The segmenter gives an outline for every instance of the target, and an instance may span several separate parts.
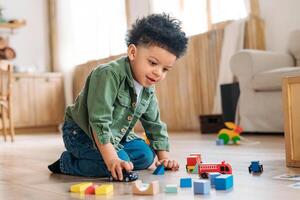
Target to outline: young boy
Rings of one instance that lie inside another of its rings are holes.
[[[168,155],[169,147],[168,136],[165,124],[160,120],[160,116],[157,99],[154,92],[154,85],[165,78],[169,70],[173,68],[175,61],[184,54],[187,47],[187,38],[181,29],[180,22],[165,14],[154,14],[137,20],[127,35],[126,41],[128,46],[127,56],[95,68],[89,75],[83,89],[77,98],[74,104],[67,107],[63,129],[63,138],[66,150],[56,162],[48,166],[49,170],[56,173],[85,176],[105,177],[111,174],[115,179],[122,180],[122,169],[127,171],[147,169],[153,162],[156,154],[158,159],[156,165],[163,164],[167,169],[178,170],[179,166],[177,160],[171,160]],[[149,146],[132,131],[133,127],[139,119],[150,142]]]

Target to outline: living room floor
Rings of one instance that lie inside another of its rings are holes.
[[[0,199],[12,200],[13,199],[41,199],[45,200],[74,199],[120,199],[124,200],[133,199],[198,199],[290,199],[299,199],[300,193],[300,189],[295,189],[287,186],[296,182],[290,181],[276,180],[271,177],[287,173],[291,173],[300,174],[300,168],[286,168],[285,163],[284,136],[269,136],[245,135],[241,145],[216,146],[215,142],[216,134],[203,135],[196,132],[182,132],[180,133],[170,133],[171,149],[171,155],[179,161],[181,169],[177,172],[166,171],[165,175],[159,176],[152,175],[153,170],[145,170],[139,172],[140,180],[147,183],[153,180],[159,180],[160,186],[160,193],[154,196],[137,196],[131,194],[131,183],[114,183],[114,193],[108,196],[82,196],[69,192],[70,186],[79,182],[90,181],[101,184],[106,182],[106,179],[77,177],[71,176],[50,174],[47,168],[48,164],[56,160],[64,149],[61,137],[58,133],[49,134],[17,135],[15,144],[8,142],[4,143],[2,137],[0,143]],[[186,156],[193,152],[201,152],[203,162],[219,162],[224,160],[232,165],[234,178],[234,184],[233,189],[226,191],[217,191],[212,188],[210,194],[206,195],[194,195],[192,188],[179,189],[177,194],[167,194],[163,192],[165,184],[175,184],[179,185],[180,178],[187,177],[198,179],[197,174],[187,174],[185,170]],[[259,176],[255,176],[248,173],[248,167],[251,160],[259,160],[264,168],[264,172]]]

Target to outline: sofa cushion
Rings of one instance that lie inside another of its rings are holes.
[[[300,75],[300,67],[282,67],[284,68],[279,68],[271,70],[265,71],[255,74],[251,82],[251,86],[254,90],[259,91],[279,91],[281,90],[282,82],[282,78],[288,76],[295,76]]]

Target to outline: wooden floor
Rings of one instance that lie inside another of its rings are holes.
[[[151,170],[145,170],[140,172],[140,177],[143,182],[149,182],[152,180],[160,180],[160,193],[155,196],[133,196],[131,193],[131,183],[114,183],[114,193],[110,196],[82,196],[68,192],[70,185],[84,181],[91,181],[102,184],[106,180],[58,175],[51,175],[46,166],[57,159],[64,148],[62,143],[61,136],[57,133],[52,134],[18,135],[15,143],[4,143],[2,138],[0,138],[0,199],[10,200],[15,199],[59,200],[60,199],[118,199],[122,200],[135,199],[183,199],[187,200],[192,199],[281,199],[300,199],[300,189],[293,189],[287,186],[293,183],[292,181],[273,180],[272,177],[285,173],[296,173],[300,174],[300,169],[289,169],[285,167],[284,139],[283,136],[245,136],[247,140],[242,145],[236,146],[216,146],[215,141],[216,135],[202,135],[198,133],[176,133],[170,134],[172,156],[180,161],[181,169],[177,172],[168,172],[163,176],[153,176]],[[212,189],[210,195],[194,195],[192,189],[179,189],[178,194],[164,194],[163,189],[166,184],[179,184],[180,177],[191,177],[196,180],[198,175],[190,175],[185,172],[185,158],[191,152],[200,152],[204,162],[219,162],[224,159],[231,164],[233,168],[234,180],[234,186],[232,190],[228,191],[216,191]],[[264,166],[264,173],[260,176],[253,176],[248,173],[248,167],[251,160],[260,160]]]

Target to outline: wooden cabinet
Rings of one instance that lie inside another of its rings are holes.
[[[283,96],[284,114],[285,136],[286,163],[290,167],[300,167],[300,122],[299,124],[300,118],[300,76],[295,77],[290,77],[284,78],[283,85]]]
[[[34,116],[32,106],[33,108],[33,83],[32,78],[29,76],[15,76],[13,84],[13,90],[12,94],[13,100],[13,117],[15,125],[16,128],[21,127],[29,127],[34,126],[35,117]]]
[[[33,128],[51,126],[56,126],[63,121],[65,104],[65,101],[63,85],[63,77],[61,73],[28,74],[18,73],[14,74],[13,93],[13,103],[15,127],[18,128]]]

